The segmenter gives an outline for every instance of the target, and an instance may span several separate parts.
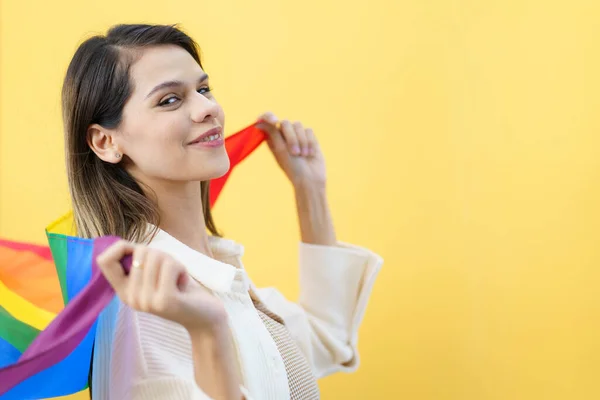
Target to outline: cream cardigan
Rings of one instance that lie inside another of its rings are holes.
[[[300,297],[298,303],[289,302],[280,292],[272,288],[258,289],[253,286],[242,265],[243,246],[229,240],[211,237],[211,247],[216,259],[208,257],[190,248],[161,229],[148,246],[165,251],[181,262],[192,276],[223,301],[228,314],[243,383],[242,391],[248,399],[261,400],[288,399],[290,395],[284,363],[272,338],[258,315],[249,294],[250,289],[269,310],[280,316],[317,378],[339,371],[354,371],[358,366],[357,340],[358,331],[374,281],[383,261],[379,256],[365,249],[343,244],[334,247],[300,244]],[[195,383],[190,338],[182,326],[150,314],[134,311],[115,298],[101,315],[98,322],[93,363],[93,400],[148,399],[210,399]]]

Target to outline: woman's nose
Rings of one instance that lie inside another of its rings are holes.
[[[193,105],[191,116],[193,121],[198,123],[213,119],[217,117],[218,113],[219,107],[215,100],[208,98],[201,94],[196,95],[198,96],[194,96]]]

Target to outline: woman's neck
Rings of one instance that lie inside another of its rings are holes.
[[[213,257],[209,244],[209,236],[206,229],[206,224],[204,216],[199,182],[190,182],[181,185],[165,187],[158,189],[153,188],[158,198],[158,204],[160,216],[160,228],[187,246],[208,256]]]

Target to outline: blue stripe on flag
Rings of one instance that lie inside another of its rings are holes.
[[[62,396],[72,394],[80,391],[86,388],[87,384],[91,355],[92,346],[96,332],[97,323],[96,321],[82,342],[77,346],[73,352],[60,362],[41,372],[28,378],[8,391],[4,395],[0,395],[0,400],[30,400]]]
[[[4,339],[0,337],[0,368],[4,367],[8,365],[16,363],[22,353],[10,343]]]
[[[91,267],[92,261],[93,245],[93,241],[88,239],[80,239],[68,238],[67,253],[66,280],[68,299],[71,300],[89,283],[92,275]],[[77,262],[72,261],[77,259]]]

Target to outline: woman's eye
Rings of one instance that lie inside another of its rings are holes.
[[[159,103],[159,106],[164,106],[171,105],[175,103],[179,100],[176,96],[172,96],[170,97],[169,97]]]
[[[177,96],[173,95],[163,100],[159,103],[159,106],[166,106],[173,105],[180,101],[180,100]],[[203,95],[205,95],[211,92],[212,88],[207,86],[198,89],[197,92]]]

